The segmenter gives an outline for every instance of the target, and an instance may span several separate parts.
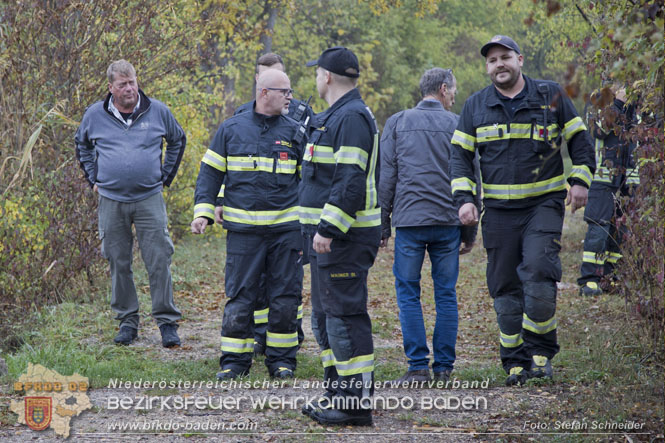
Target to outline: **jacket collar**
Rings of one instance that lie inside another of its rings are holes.
[[[132,114],[132,119],[135,120],[137,116],[143,113],[150,107],[151,103],[150,99],[147,96],[140,88],[139,90],[139,106]],[[115,117],[113,113],[109,109],[109,105],[112,95],[109,91],[106,97],[103,104],[104,110],[111,115]]]
[[[445,110],[442,104],[437,100],[429,99],[425,99],[427,100],[422,100],[418,103],[416,107],[417,109],[438,110]]]
[[[317,116],[320,120],[321,124],[326,121],[328,117],[333,114],[339,109],[351,101],[356,100],[361,100],[360,93],[356,87],[345,94],[341,97],[331,106],[326,110],[320,114],[317,114]]]
[[[544,98],[540,95],[535,81],[524,74],[522,74],[525,81],[525,88],[527,88],[527,94],[524,100],[529,103],[529,105],[539,105],[543,102]],[[493,84],[488,87],[489,89],[486,99],[487,106],[503,106],[503,104],[496,88]]]
[[[281,115],[267,115],[256,112],[256,100],[254,100],[251,107],[254,120],[260,124],[271,124],[275,122]]]

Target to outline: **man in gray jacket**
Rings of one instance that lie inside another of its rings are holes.
[[[153,316],[160,330],[164,348],[180,345],[176,321],[181,318],[181,313],[174,305],[170,264],[174,248],[167,229],[167,214],[162,192],[164,186],[169,186],[176,174],[186,145],[186,135],[164,103],[149,98],[139,89],[134,67],[124,59],[112,62],[107,71],[109,93],[104,101],[99,101],[88,108],[75,135],[76,153],[86,178],[99,197],[98,215],[99,233],[102,243],[102,255],[109,260],[112,282],[112,295],[111,306],[120,322],[120,330],[114,340],[117,344],[128,345],[136,338],[139,322],[139,305],[132,273],[133,223],[141,252],[149,277]],[[166,139],[166,150],[162,164],[162,141]]]
[[[476,228],[460,227],[457,210],[453,203],[449,171],[450,142],[459,117],[450,110],[455,101],[456,81],[450,69],[434,68],[425,72],[419,82],[423,100],[414,108],[399,112],[387,120],[381,140],[381,165],[379,187],[379,197],[382,210],[382,247],[386,246],[391,233],[390,218],[392,212],[392,224],[396,229],[394,267],[396,293],[405,352],[408,359],[409,369],[399,382],[424,382],[430,380],[429,356],[420,298],[420,274],[426,250],[431,260],[436,310],[436,320],[433,337],[433,372],[435,380],[447,380],[453,368],[458,322],[457,302],[455,289],[459,266],[459,255],[471,251],[475,240]]]

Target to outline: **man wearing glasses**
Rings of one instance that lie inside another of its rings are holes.
[[[269,310],[267,290],[266,275],[262,274],[259,284],[259,297],[254,315],[254,330],[255,334],[254,355],[265,355],[266,334]],[[292,97],[289,104],[288,116],[303,126],[307,133],[307,126],[313,123],[314,113],[307,103],[296,99]],[[267,53],[260,56],[257,61],[255,78],[257,82],[260,74],[269,69],[274,69],[285,72],[285,67],[282,57],[275,53]],[[220,224],[223,222],[223,202],[224,184],[218,196],[217,205],[215,209],[215,221]],[[304,338],[302,327],[302,320],[303,308],[301,303],[298,309],[298,336],[299,344],[303,342]],[[252,100],[238,107],[234,113],[236,115],[244,112],[253,111],[255,101]],[[307,260],[303,260],[303,264],[307,264]]]
[[[461,227],[452,196],[449,168],[452,147],[451,139],[458,122],[458,116],[450,111],[455,102],[456,80],[451,69],[433,68],[424,73],[420,81],[420,88],[423,99],[414,108],[399,112],[387,120],[381,141],[381,159],[379,197],[382,210],[382,247],[386,247],[391,233],[391,222],[396,229],[394,267],[396,294],[403,337],[404,350],[408,359],[409,369],[398,381],[402,383],[421,383],[431,380],[429,368],[429,352],[420,299],[420,277],[425,251],[430,255],[436,315],[432,346],[434,359],[432,367],[435,380],[447,381],[452,371],[456,356],[455,351],[458,321],[458,313],[455,287],[459,269],[459,255],[469,252],[473,246],[478,226]]]
[[[291,378],[295,370],[298,339],[296,318],[302,290],[302,242],[298,217],[298,187],[302,148],[295,136],[297,124],[287,117],[292,92],[288,75],[278,70],[271,69],[259,74],[253,111],[236,115],[222,123],[202,161],[195,192],[195,211],[191,229],[194,234],[203,234],[207,225],[215,222],[215,205],[219,188],[225,183],[223,227],[228,230],[225,280],[226,302],[222,325],[220,371],[216,378],[225,380],[247,375],[251,366],[254,347],[254,313],[258,302],[260,275],[265,274],[270,284],[268,326],[266,337],[266,365],[271,376],[277,378]]]

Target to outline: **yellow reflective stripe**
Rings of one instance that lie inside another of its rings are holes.
[[[511,138],[507,130],[507,124],[497,124],[492,126],[478,127],[476,130],[476,142],[479,143],[498,139]]]
[[[563,131],[563,135],[568,142],[577,132],[583,131],[587,129],[582,120],[579,116],[577,116],[567,122],[564,126]]]
[[[327,349],[323,351],[322,351],[320,355],[321,360],[323,368],[334,366],[335,364],[335,360],[334,355],[331,349]]]
[[[297,171],[299,178],[302,178],[302,165],[298,165],[297,167]]]
[[[340,164],[353,164],[359,166],[364,172],[366,169],[368,160],[368,156],[367,152],[360,148],[349,146],[340,146],[338,150],[334,155],[336,163]]]
[[[590,251],[583,251],[583,262],[585,263],[589,263],[598,265],[602,265],[604,264],[606,260],[605,255],[604,253],[597,254],[596,252]]]
[[[545,129],[542,125],[534,124],[533,138],[534,140],[543,141],[545,140],[545,133],[544,129]],[[552,124],[547,127],[547,135],[548,141],[554,140],[559,134],[559,128],[557,124]],[[513,129],[513,125],[511,125],[511,132]],[[515,138],[523,138],[521,137],[512,137]]]
[[[346,233],[353,223],[354,222],[354,218],[350,216],[343,211],[332,204],[326,203],[322,211],[321,220],[324,220],[338,228],[338,229],[344,233]]]
[[[527,123],[512,123],[508,131],[508,124],[498,124],[490,126],[480,127],[476,129],[476,143],[488,142],[494,140],[515,139],[528,139],[533,138],[534,140],[545,141],[545,127],[542,125]],[[548,140],[552,140],[556,138],[560,132],[557,124],[552,124],[547,127],[547,132]]]
[[[222,336],[221,339],[221,349],[223,352],[242,353],[246,353],[253,352],[254,346],[254,338],[240,339]]]
[[[303,306],[301,303],[298,307],[297,315],[297,319],[302,319],[303,317]]]
[[[214,209],[215,209],[214,205],[205,203],[195,204],[194,211],[194,219],[200,217],[206,217],[214,220]]]
[[[626,172],[626,176],[627,178],[626,183],[629,184],[633,184],[635,185],[640,184],[640,180],[638,168],[636,167],[633,169],[628,169]]]
[[[543,322],[536,322],[528,318],[527,314],[523,314],[523,321],[522,325],[523,329],[525,329],[537,334],[545,334],[554,330],[557,328],[557,324],[556,317],[553,317]]]
[[[512,335],[507,335],[500,331],[500,342],[502,346],[508,348],[512,348],[517,347],[524,343],[520,333]]]
[[[297,160],[284,160],[278,159],[276,168],[275,172],[285,174],[295,174],[297,169]]]
[[[451,142],[454,144],[456,144],[462,148],[475,153],[476,138],[472,136],[458,130],[455,130]]]
[[[378,133],[374,133],[373,145],[369,169],[366,180],[366,195],[365,208],[366,210],[374,208],[378,206],[378,195],[376,187],[376,177],[375,177],[377,161],[379,154],[379,137]],[[367,107],[367,110],[371,113]]]
[[[227,167],[228,171],[252,171],[273,172],[274,159],[266,157],[240,156],[227,156]]]
[[[282,348],[293,347],[298,345],[298,337],[297,332],[291,333],[274,333],[267,330],[266,337],[266,346],[277,347]]]
[[[202,158],[202,162],[224,173],[227,169],[227,163],[226,159],[212,150],[208,149]]]
[[[303,158],[306,161],[317,163],[335,164],[334,148],[329,146],[315,145],[309,143],[306,148]]]
[[[596,171],[595,171],[593,180],[595,181],[604,182],[611,182],[612,180],[612,175],[610,171],[607,167],[601,166],[597,167]]]
[[[596,171],[603,167],[603,153],[604,141],[600,139],[595,139],[595,151],[596,167]]]
[[[268,323],[268,320],[269,308],[266,308],[262,310],[255,310],[254,313],[254,322],[255,324],[259,324]]]
[[[374,354],[370,354],[368,355],[364,355],[352,358],[346,361],[336,361],[335,365],[339,375],[346,376],[371,372],[374,370]]]
[[[223,185],[220,188],[220,190],[217,197],[219,198],[223,198],[224,196],[225,188],[225,184],[221,184]]]
[[[452,193],[464,191],[470,192],[475,196],[477,192],[477,187],[475,182],[466,177],[461,177],[452,180],[451,185]]]
[[[501,199],[505,199],[509,200],[526,198],[566,189],[564,176],[562,175],[546,180],[532,183],[520,184],[482,184],[483,191],[486,198]]]
[[[622,254],[614,252],[609,252],[607,257],[606,262],[614,264],[621,258],[622,258]]]
[[[352,228],[369,227],[381,226],[381,208],[376,208],[368,210],[363,211],[359,211],[354,215],[356,215],[355,220],[351,226]]]
[[[573,165],[569,178],[575,178],[581,180],[589,186],[591,186],[592,176],[590,169],[585,165]]]
[[[295,206],[279,211],[250,211],[223,206],[224,219],[228,221],[239,223],[262,226],[298,221],[299,215],[299,207]]]
[[[301,206],[299,210],[299,220],[301,224],[309,224],[318,225],[319,223],[322,211],[322,208],[318,208],[304,207]]]

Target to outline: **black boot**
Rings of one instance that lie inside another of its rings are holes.
[[[176,346],[180,346],[181,342],[177,333],[178,325],[175,323],[166,323],[159,326],[162,338],[162,346],[168,348]]]
[[[128,345],[132,343],[137,337],[137,329],[129,326],[121,326],[119,332],[114,339],[114,343],[121,345]]]

